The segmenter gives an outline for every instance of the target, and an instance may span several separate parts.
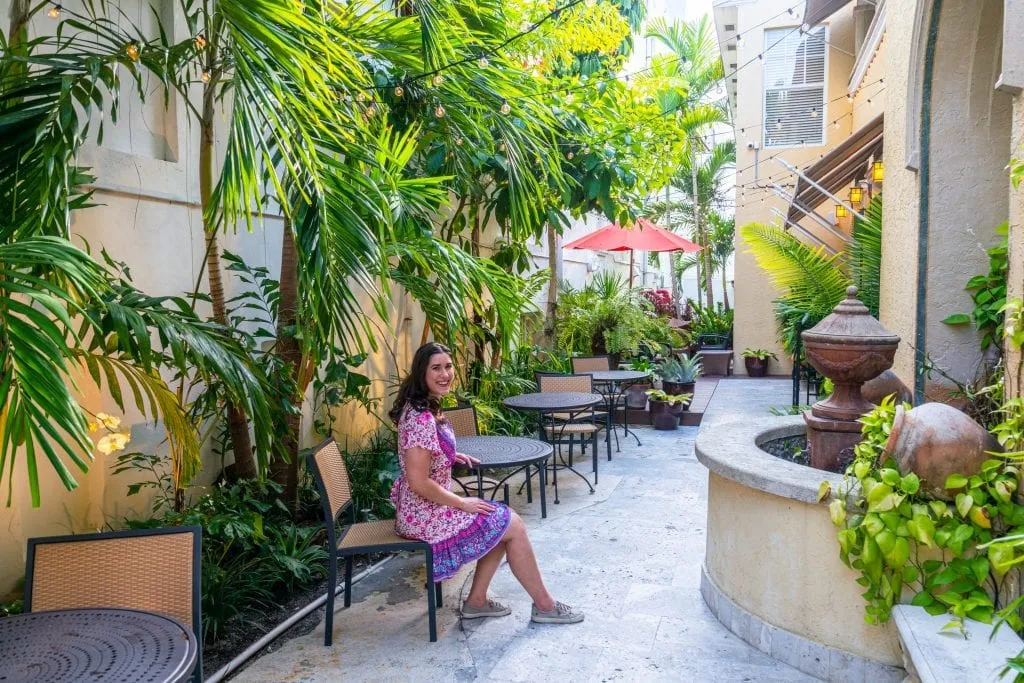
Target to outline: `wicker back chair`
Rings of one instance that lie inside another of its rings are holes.
[[[610,443],[608,435],[609,413],[588,408],[583,410],[568,412],[557,412],[550,415],[551,420],[544,427],[549,441],[559,446],[564,443],[569,444],[569,457],[571,465],[573,444],[578,437],[583,454],[586,455],[586,441],[590,439],[593,449],[593,468],[596,484],[598,475],[597,450],[597,432],[605,430],[605,439],[610,460]],[[589,374],[562,374],[537,372],[535,376],[539,393],[560,392],[594,393],[593,386],[593,377]]]
[[[605,355],[600,356],[584,356],[571,358],[571,364],[573,373],[581,373],[599,371],[607,371],[612,369],[610,356]]]
[[[199,644],[199,654],[191,681],[202,681],[201,566],[201,527],[172,527],[62,536],[32,538],[28,540],[25,592],[25,612],[80,608],[114,608],[133,609],[163,614],[177,619],[193,630]],[[88,579],[78,580],[84,571]]]
[[[593,377],[588,374],[576,374],[572,375],[543,373],[537,373],[536,378],[538,389],[541,393],[556,392],[570,392],[593,393]]]
[[[308,465],[314,476],[321,498],[328,539],[328,584],[325,623],[325,646],[331,646],[333,638],[334,599],[337,588],[337,566],[339,559],[345,558],[345,585],[344,606],[349,607],[351,603],[353,556],[372,553],[402,551],[423,551],[425,557],[427,581],[428,614],[430,642],[436,642],[436,608],[442,606],[441,583],[434,581],[432,549],[428,543],[401,537],[395,533],[394,520],[383,520],[357,523],[347,468],[337,444],[331,437],[316,447],[308,457]],[[341,518],[347,511],[349,523],[338,534],[337,526]]]
[[[452,428],[456,437],[465,436],[477,436],[479,433],[475,408],[470,405],[444,410],[444,416]]]

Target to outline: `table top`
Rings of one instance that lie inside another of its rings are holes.
[[[69,609],[37,612],[0,619],[0,681],[39,682],[87,681],[100,680],[110,683],[124,681],[180,682],[191,674],[198,657],[198,643],[193,631],[172,617],[141,611],[121,609]]]
[[[649,373],[635,370],[608,370],[606,371],[594,371],[582,374],[590,374],[593,378],[595,382],[616,382],[637,381],[649,378]]]
[[[497,467],[509,467],[527,464],[546,459],[552,455],[553,447],[549,444],[533,438],[504,436],[463,436],[457,438],[457,450],[480,460],[480,468]]]
[[[503,402],[507,407],[518,410],[547,412],[591,407],[604,401],[603,397],[598,394],[579,392],[539,392],[518,395],[506,398]]]

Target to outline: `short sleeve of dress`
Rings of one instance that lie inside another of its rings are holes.
[[[400,421],[398,428],[398,448],[403,451],[416,447],[421,447],[432,453],[440,452],[440,444],[438,439],[436,421],[433,415],[428,411],[419,411],[409,408]]]

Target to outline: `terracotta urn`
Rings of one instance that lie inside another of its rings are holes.
[[[952,501],[956,493],[945,490],[946,479],[954,473],[969,476],[979,473],[981,464],[992,457],[989,453],[1003,450],[993,436],[981,425],[960,410],[942,403],[925,403],[908,411],[901,405],[897,406],[892,429],[881,458],[893,457],[901,473],[915,472],[921,480],[921,491],[940,500]]]
[[[862,396],[861,386],[891,367],[900,339],[884,328],[880,322],[871,316],[867,307],[856,298],[857,287],[848,287],[845,299],[834,308],[832,313],[811,329],[801,334],[808,361],[820,373],[834,382],[834,391],[829,397],[816,403],[804,417],[808,430],[811,467],[836,472],[841,471],[853,448],[861,439],[860,417],[876,406]]]
[[[890,395],[895,395],[896,402],[913,402],[913,395],[910,390],[890,368],[864,384],[861,390],[863,399],[875,404],[880,404],[882,400]]]
[[[844,420],[855,420],[876,406],[862,397],[861,386],[891,367],[900,339],[884,328],[880,322],[871,316],[867,307],[856,298],[857,288],[852,286],[847,289],[847,298],[836,306],[831,314],[810,330],[803,332],[802,337],[808,361],[820,373],[833,381],[835,388],[830,396],[813,407],[813,414],[819,417]]]

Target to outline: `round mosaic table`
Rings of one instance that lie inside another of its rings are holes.
[[[37,612],[0,619],[0,681],[52,683],[78,681],[177,683],[186,680],[193,672],[199,652],[198,642],[192,630],[177,620],[167,616],[127,609],[69,609],[65,610]]]
[[[503,402],[506,407],[520,411],[537,413],[539,433],[543,440],[547,442],[547,433],[544,422],[544,416],[553,413],[582,413],[603,402],[604,398],[599,394],[580,392],[537,392],[507,397]],[[559,452],[558,459],[552,457],[551,465],[555,495],[555,504],[559,503],[557,476],[557,469],[567,469],[583,479],[592,494],[594,489],[587,477],[563,460]],[[562,429],[572,420],[560,422]],[[595,457],[595,482],[596,480],[596,459]]]
[[[592,375],[596,390],[604,396],[608,409],[609,415],[613,414],[615,407],[623,396],[626,389],[629,385],[649,378],[649,373],[632,370],[609,370],[605,371],[594,371],[583,373]],[[629,430],[628,421],[628,408],[623,401],[623,424],[624,436],[632,435],[636,439],[638,446],[642,445],[636,433]],[[611,424],[613,420],[609,418]]]
[[[477,479],[478,492],[483,491],[483,472],[487,469],[514,468],[512,472],[503,477],[493,488],[491,495],[492,501],[501,484],[521,471],[526,470],[528,479],[531,467],[536,467],[540,484],[540,499],[542,518],[546,518],[545,463],[552,456],[553,448],[551,444],[536,439],[506,436],[463,436],[457,438],[457,450],[481,461],[474,469]],[[532,487],[528,487],[528,502],[532,502]]]

